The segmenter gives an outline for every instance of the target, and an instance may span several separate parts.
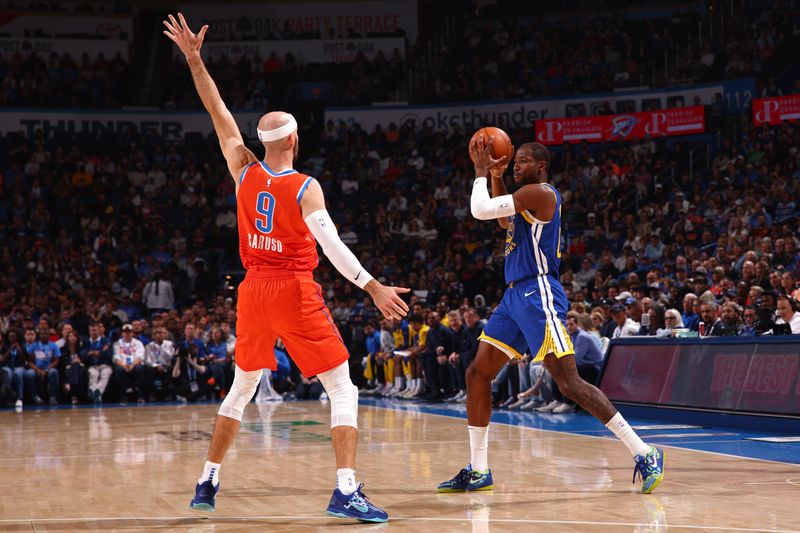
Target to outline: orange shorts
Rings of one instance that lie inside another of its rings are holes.
[[[282,339],[288,353],[305,377],[311,377],[336,367],[349,359],[349,353],[325,304],[320,285],[315,282],[311,272],[256,272],[250,271],[238,288],[235,362],[242,370],[251,371],[267,368],[277,370],[274,348],[277,337]]]

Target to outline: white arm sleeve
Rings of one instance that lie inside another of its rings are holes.
[[[474,180],[471,198],[471,213],[476,219],[483,220],[488,220],[511,216],[515,214],[515,209],[513,195],[509,194],[493,198],[490,197],[487,186],[487,178],[483,177],[479,177]]]
[[[339,236],[334,223],[326,210],[322,209],[310,214],[304,219],[313,236],[321,246],[324,253],[339,272],[347,279],[362,289],[373,278],[361,265],[357,258],[341,240]]]

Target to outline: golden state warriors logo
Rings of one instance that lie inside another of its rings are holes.
[[[507,230],[507,234],[505,244],[504,255],[506,256],[510,254],[515,248],[517,244],[513,241],[514,227],[514,217],[509,217],[509,221]]]

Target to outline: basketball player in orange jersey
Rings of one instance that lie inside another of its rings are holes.
[[[202,61],[200,51],[208,26],[203,26],[197,35],[190,31],[183,16],[178,13],[178,21],[170,14],[164,32],[184,53],[203,105],[211,115],[221,148],[236,185],[240,255],[247,273],[238,290],[236,363],[234,383],[219,410],[204,470],[198,482],[190,508],[214,511],[221,462],[239,429],[244,409],[254,395],[263,368],[277,369],[273,347],[279,335],[302,373],[308,377],[316,375],[325,388],[331,403],[331,435],[337,463],[337,484],[327,510],[329,515],[371,522],[387,522],[387,513],[373,505],[364,495],[355,477],[358,393],[349,376],[348,352],[326,307],[320,287],[313,279],[312,272],[318,263],[317,242],[337,270],[352,282],[369,293],[377,307],[386,318],[403,318],[409,309],[399,295],[410,290],[384,286],[372,278],[341,240],[326,209],[322,189],[315,179],[294,170],[293,163],[298,153],[297,123],[291,114],[277,111],[265,114],[258,122],[258,135],[265,148],[265,158],[261,162],[244,144],[239,130]]]

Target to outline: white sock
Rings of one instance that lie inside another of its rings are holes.
[[[395,385],[396,390],[400,390],[402,386],[402,377],[396,377],[394,381]]]
[[[484,427],[468,426],[471,452],[471,465],[474,471],[485,472],[488,468],[488,426]]]
[[[342,468],[337,470],[337,488],[345,495],[350,495],[356,490],[357,486],[355,478],[355,473],[354,469]]]
[[[625,420],[618,411],[605,426],[614,433],[628,448],[634,456],[644,456],[649,452],[651,447],[644,443],[636,433]]]
[[[221,466],[219,463],[214,463],[206,460],[203,473],[197,483],[200,484],[211,479],[214,486],[219,485],[219,470]]]

